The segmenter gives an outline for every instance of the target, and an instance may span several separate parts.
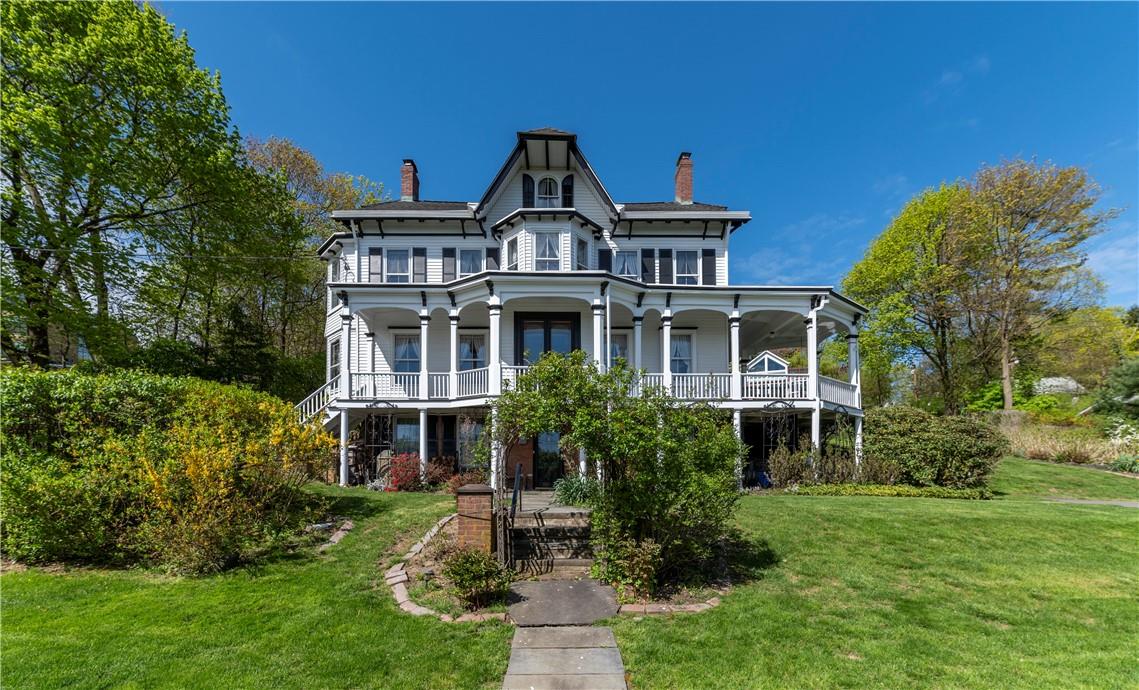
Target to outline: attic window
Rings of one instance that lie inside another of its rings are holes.
[[[537,193],[537,208],[559,208],[559,186],[557,181],[551,177],[546,177],[539,181]]]
[[[769,351],[764,351],[751,360],[748,365],[748,372],[754,373],[775,374],[786,374],[788,371],[788,362],[780,357]]]

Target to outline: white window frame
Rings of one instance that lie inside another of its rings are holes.
[[[692,334],[673,334],[671,337],[669,360],[670,371],[673,373],[693,373],[694,352],[693,339]],[[675,358],[672,348],[677,343],[683,341],[688,341],[688,358]],[[687,366],[685,371],[678,371],[676,365],[678,361],[685,362]]]
[[[630,347],[630,335],[627,333],[610,333],[610,363],[614,363],[621,357],[631,364]],[[618,354],[618,349],[624,349],[624,355]],[[619,342],[623,344],[622,348],[616,347]]]
[[[576,260],[575,266],[576,270],[589,270],[589,262],[590,256],[589,247],[589,243],[587,239],[575,236]]]
[[[476,273],[482,272],[484,264],[484,253],[482,249],[461,249],[459,252],[459,258],[458,275],[460,278],[472,275]],[[464,255],[475,255],[477,266],[475,271],[464,271],[463,268],[464,261],[463,260]]]
[[[340,361],[341,339],[338,335],[330,341],[330,347],[328,357],[327,377],[326,381],[330,381],[340,374]]]
[[[698,285],[700,281],[700,252],[696,250],[674,250],[674,279],[676,284],[687,285]],[[693,263],[694,273],[683,273],[680,271],[681,261],[681,254],[691,254],[694,258]]]
[[[384,260],[385,264],[385,272],[384,277],[386,283],[408,283],[411,281],[412,263],[412,253],[410,249],[392,249],[386,251]],[[394,271],[392,267],[392,260],[394,254],[403,254],[405,263],[406,269],[404,272]]]
[[[392,355],[392,371],[399,373],[412,373],[421,371],[421,365],[423,353],[419,351],[421,343],[419,334],[400,334],[396,333],[393,340],[394,346]],[[400,346],[401,342],[406,342],[412,344],[418,356],[414,359],[404,357],[400,357]],[[401,368],[401,364],[414,362],[414,368]]]
[[[613,273],[620,276],[639,280],[640,276],[640,253],[636,250],[619,250],[614,252],[613,261]],[[631,272],[622,272],[618,269],[622,264],[622,255],[632,255],[632,259],[628,262],[628,266],[631,266]]]
[[[562,233],[555,231],[540,231],[533,234],[533,265],[535,271],[548,272],[555,272],[561,270],[561,239]],[[552,257],[543,257],[539,256],[539,250],[547,245],[544,238],[551,235],[555,240],[553,244],[556,254]],[[549,267],[552,262],[553,266]]]
[[[468,333],[459,335],[459,352],[457,353],[458,365],[460,371],[466,371],[474,369],[486,367],[488,364],[486,360],[487,354],[487,334],[483,333]],[[481,342],[480,348],[483,354],[482,359],[476,359],[464,358],[462,345],[464,340],[475,340]],[[466,366],[469,362],[470,366]]]
[[[560,181],[552,176],[547,176],[539,179],[535,187],[535,203],[537,208],[560,208]],[[553,183],[553,195],[547,194],[543,195],[542,190],[543,184],[547,182]]]

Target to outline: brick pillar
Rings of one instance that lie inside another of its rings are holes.
[[[456,498],[458,519],[458,547],[463,548],[472,548],[488,553],[494,553],[494,548],[492,502],[493,490],[490,486],[483,484],[472,484],[459,487]]]

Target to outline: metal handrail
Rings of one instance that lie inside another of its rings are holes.
[[[510,511],[511,526],[513,526],[513,522],[516,512],[516,508],[520,503],[520,498],[522,471],[522,464],[518,462],[516,469]]]

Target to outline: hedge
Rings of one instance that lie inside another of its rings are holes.
[[[919,487],[907,485],[846,484],[799,485],[787,492],[810,496],[873,496],[896,497],[913,497],[982,500],[991,499],[993,494],[988,489],[982,488],[958,489],[934,486]]]

